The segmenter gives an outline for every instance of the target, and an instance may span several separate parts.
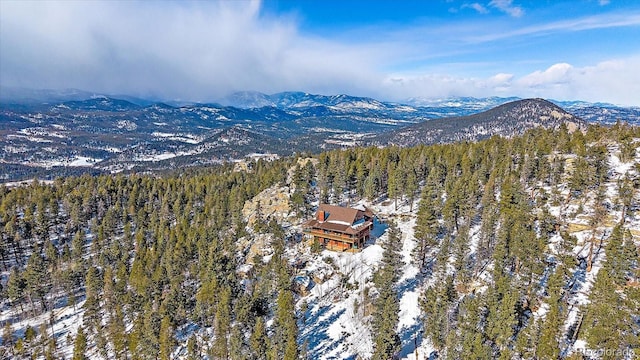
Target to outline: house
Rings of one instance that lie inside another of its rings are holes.
[[[365,243],[370,237],[370,233],[373,228],[373,222],[374,215],[368,208],[361,206],[355,208],[351,208],[336,206],[325,204],[320,204],[316,213],[316,217],[303,224],[304,232],[314,241],[330,250],[340,251],[357,250],[362,249]]]

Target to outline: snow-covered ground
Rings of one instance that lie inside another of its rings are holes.
[[[187,134],[182,134],[158,132],[152,132],[152,136],[165,139],[193,144],[197,144],[201,142],[202,138],[195,135],[186,133]]]
[[[366,294],[375,292],[372,277],[382,258],[383,249],[378,243],[385,240],[387,236],[385,223],[376,223],[372,240],[360,253],[338,253],[324,250],[304,271],[310,274],[334,271],[330,279],[320,284],[315,284],[309,295],[299,299],[298,304],[300,308],[304,302],[309,305],[301,335],[301,343],[306,344],[311,358],[326,359],[353,359],[370,357],[373,351],[370,329],[371,313],[373,309],[370,304],[364,305],[368,301]],[[409,211],[409,204],[400,201],[397,209],[392,201],[386,201],[368,205],[379,218],[395,220],[402,235],[402,256],[404,263],[397,286],[400,300],[400,308],[399,321],[397,330],[402,340],[400,358],[410,360],[427,359],[433,350],[429,343],[421,339],[423,324],[420,318],[419,298],[424,288],[425,281],[419,273],[418,268],[411,263],[411,253],[416,244],[413,235],[417,205],[413,205],[413,211]],[[345,277],[350,286],[343,286]],[[327,262],[334,265],[332,269]]]
[[[68,158],[67,157],[61,158],[56,158],[48,160],[34,161],[25,161],[22,165],[33,166],[38,166],[48,168],[60,166],[75,167],[91,167],[98,163],[104,159],[100,159],[82,156],[75,156]]]
[[[308,293],[297,298],[297,308],[301,310],[299,342],[307,349],[310,359],[353,359],[370,357],[373,351],[370,328],[373,307],[370,302],[376,292],[372,278],[382,258],[383,249],[379,244],[387,238],[385,223],[376,223],[372,239],[360,253],[340,253],[325,250],[318,254],[312,254],[304,242],[286,250],[291,259],[302,258],[308,260],[306,266],[295,275],[309,284]],[[407,201],[398,201],[397,210],[394,201],[385,199],[374,203],[361,203],[372,209],[380,219],[395,220],[401,232],[403,265],[397,286],[400,302],[399,323],[397,329],[402,342],[399,357],[404,360],[421,360],[430,358],[434,350],[428,340],[422,338],[423,325],[419,302],[422,293],[431,280],[427,275],[421,274],[411,262],[411,253],[416,244],[413,229],[415,225],[418,201],[413,202],[412,211]],[[551,214],[575,228],[571,233],[578,241],[573,253],[576,257],[585,258],[589,251],[588,245],[594,230],[587,227],[593,210],[593,197],[581,204],[570,200],[568,187],[564,185],[557,189],[541,186],[548,195],[557,190],[562,201],[554,205],[550,199],[546,207]],[[594,254],[592,271],[587,271],[583,264],[575,269],[568,297],[569,308],[564,325],[565,332],[577,323],[589,299],[590,290],[605,259],[604,252]],[[613,227],[622,217],[622,210],[617,206],[618,188],[617,182],[627,174],[637,176],[634,163],[640,163],[640,156],[629,162],[621,162],[614,146],[609,149],[610,178],[606,184],[606,200],[609,210],[607,223],[595,230],[598,238],[606,239]],[[60,306],[54,310],[55,323],[52,330],[58,340],[59,357],[71,358],[72,342],[68,340],[75,336],[83,315],[82,302],[75,306]],[[182,358],[187,340],[192,333],[205,338],[211,329],[201,329],[192,324],[178,330],[177,339],[180,343],[173,355],[177,358]],[[49,311],[36,318],[12,323],[15,334],[22,334],[28,324],[38,329],[38,324],[49,321],[50,315]],[[472,224],[469,233],[471,254],[476,252],[479,240],[480,224]],[[640,218],[634,213],[628,215],[624,226],[636,231],[640,230]],[[584,339],[579,338],[572,344],[567,344],[566,355],[587,347]],[[548,250],[552,258],[559,250],[560,235],[554,235],[549,242]],[[544,300],[532,316],[537,319],[543,319],[549,308]],[[6,307],[0,310],[0,322],[17,315]],[[149,162],[181,155],[172,153],[150,155]],[[491,270],[489,265],[478,277],[480,283],[484,282]],[[299,230],[295,224],[291,230]],[[75,161],[89,161],[79,158]]]
[[[5,323],[7,320],[12,319],[12,329],[15,337],[23,337],[28,325],[37,331],[41,330],[39,325],[44,323],[49,324],[51,319],[54,319],[53,326],[48,325],[46,329],[50,336],[54,336],[56,340],[57,356],[64,359],[71,359],[73,354],[73,341],[81,324],[84,313],[84,299],[73,306],[65,306],[61,305],[36,317],[30,317],[17,320],[19,316],[15,309],[11,310],[4,308],[0,312],[0,323]]]
[[[200,153],[205,150],[202,148],[196,148],[187,151],[167,152],[158,153],[142,154],[137,156],[133,158],[133,161],[146,162],[156,162],[171,159],[176,157],[192,155]]]
[[[28,186],[32,184],[34,180],[35,179],[29,179],[31,180],[26,180],[14,182],[9,182],[2,184],[8,188],[10,188],[20,186]],[[39,180],[37,181],[41,184],[52,184],[54,180]]]

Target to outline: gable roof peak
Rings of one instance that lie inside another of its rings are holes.
[[[351,224],[355,223],[358,212],[364,211],[359,209],[325,204],[320,204],[317,211],[324,211],[325,213],[324,219],[327,221],[341,222]]]

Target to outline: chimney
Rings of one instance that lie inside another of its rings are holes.
[[[317,220],[322,222],[325,221],[325,211],[323,210],[318,210],[317,215]]]

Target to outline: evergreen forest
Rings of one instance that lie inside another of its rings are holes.
[[[609,127],[591,125],[582,131],[536,128],[511,138],[494,136],[483,141],[408,147],[355,147],[276,159],[154,173],[71,176],[17,186],[0,186],[1,359],[191,359],[262,360],[333,358],[368,359],[640,359],[640,128],[621,123]],[[300,225],[313,216],[319,202],[345,206],[364,204],[377,211],[380,233],[359,253],[334,253],[309,242]],[[415,312],[407,310],[408,293],[415,294]],[[312,279],[302,287],[299,279]]]

